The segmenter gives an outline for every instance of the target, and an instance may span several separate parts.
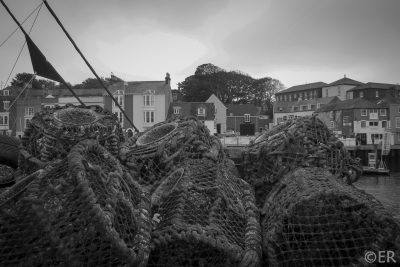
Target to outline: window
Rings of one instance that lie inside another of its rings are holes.
[[[4,126],[8,126],[8,115],[0,115],[0,125]]]
[[[378,109],[371,109],[370,113],[371,112],[372,113],[376,113],[377,114],[378,113]]]
[[[281,107],[278,108],[279,111],[283,111],[283,108]],[[231,116],[234,114],[232,113],[231,112],[232,115]]]
[[[361,109],[361,116],[367,116],[367,109]]]
[[[315,104],[311,104],[310,107],[311,110],[315,110],[316,109],[316,105]]]
[[[395,124],[396,126],[394,127],[399,128],[400,128],[400,117],[396,117],[395,120]]]
[[[145,111],[144,114],[144,123],[154,123],[154,111]]]
[[[329,128],[333,129],[335,126],[335,122],[334,121],[330,121],[330,123]]]
[[[400,143],[400,133],[397,133],[397,141],[399,141]]]
[[[246,122],[250,122],[250,114],[244,114],[244,121]]]
[[[379,97],[379,91],[376,91],[376,97]]]
[[[378,121],[369,121],[369,126],[372,127],[377,127],[378,125]]]
[[[293,106],[293,111],[299,111],[299,107],[297,106]]]
[[[5,96],[9,96],[9,90],[3,90],[3,95]]]
[[[283,116],[283,120],[286,121],[287,120],[287,116]]]
[[[55,108],[55,105],[49,104],[45,105],[44,104],[44,108],[48,109],[52,109]]]
[[[359,97],[362,98],[364,97],[364,92],[362,91],[359,92]]]
[[[288,116],[289,120],[293,120],[294,118],[294,116],[292,115],[290,115]]]
[[[366,126],[366,121],[361,121],[361,128],[365,128]]]
[[[120,111],[116,112],[113,113],[117,116],[117,117],[120,123],[124,122],[123,121],[123,119],[122,112]]]
[[[173,99],[175,102],[178,98],[178,97],[176,93],[174,94],[173,95]]]
[[[173,107],[173,113],[176,114],[180,114],[180,107]]]
[[[326,104],[321,103],[317,103],[317,109],[318,109]]]
[[[206,111],[204,107],[199,107],[198,110],[198,116],[205,116]]]
[[[144,106],[154,106],[154,102],[155,96],[153,95],[144,95]]]
[[[301,107],[302,111],[306,111],[308,107],[306,106],[308,105],[302,105]]]
[[[33,116],[34,114],[34,108],[32,107],[25,107],[25,116]]]
[[[386,109],[380,109],[380,116],[387,116],[387,112]]]
[[[387,128],[387,121],[382,121],[382,128]]]
[[[330,119],[333,119],[334,117],[334,111],[330,111],[329,116]]]
[[[290,93],[289,97],[289,101],[292,101],[292,95]]]
[[[284,95],[284,101],[287,101],[287,95]]]
[[[25,118],[25,129],[27,127],[30,121],[30,118]]]
[[[9,105],[10,101],[3,101],[4,106],[4,110],[8,110],[9,109]]]

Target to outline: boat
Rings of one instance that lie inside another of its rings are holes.
[[[367,166],[363,166],[363,174],[377,174],[386,175],[390,175],[390,170],[386,168],[376,168]]]

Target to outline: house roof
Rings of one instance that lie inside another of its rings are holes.
[[[125,90],[125,94],[143,94],[148,90],[154,90],[155,95],[156,94],[166,94],[168,90],[171,90],[170,85],[165,83],[165,81],[133,81],[129,82],[121,82],[113,84],[109,86],[110,91],[113,93],[117,90]]]
[[[275,102],[273,107],[274,111],[275,112],[280,113],[278,112],[283,112],[287,113],[288,112],[292,112],[292,107],[295,106],[299,106],[312,104],[317,105],[318,103],[321,104],[327,104],[335,102],[339,102],[341,100],[336,96],[331,96],[333,97],[316,98],[308,100],[296,101],[283,101]],[[282,110],[278,109],[282,108]]]
[[[353,85],[357,86],[359,85],[363,85],[363,83],[346,77],[342,78],[329,84],[328,85],[328,86],[345,85]]]
[[[400,85],[396,84],[379,83],[369,82],[368,83],[360,85],[349,90],[350,91],[354,91],[364,89],[382,89],[386,90],[391,89],[399,89],[400,91]]]
[[[206,109],[205,114],[205,120],[214,120],[215,116],[215,108],[214,103],[196,102],[174,102],[170,104],[170,105],[168,113],[170,117],[171,116],[174,115],[173,111],[174,107],[180,107],[181,109],[180,114],[178,115],[191,116],[197,116],[198,114],[198,108],[202,107]]]
[[[306,84],[293,86],[287,89],[276,93],[276,95],[285,93],[301,91],[313,89],[321,88],[325,86],[327,86],[327,84],[323,82],[314,82],[316,83],[312,83]]]
[[[226,107],[224,103],[214,94],[213,94],[204,102],[211,103],[212,103],[213,99],[214,100],[218,102],[224,106],[225,107]]]
[[[82,96],[102,96],[105,91],[104,89],[100,88],[82,89],[73,89],[77,96],[81,97]],[[54,89],[49,91],[50,94],[57,97],[72,96],[73,96],[69,89]]]
[[[391,104],[396,103],[400,103],[399,99],[389,98],[385,98],[373,101],[370,101],[363,98],[355,98],[357,99],[352,99],[331,103],[329,104],[324,106],[317,110],[317,112],[324,112],[340,110],[359,109],[384,108],[388,108],[388,105]]]
[[[244,114],[249,114],[252,116],[259,115],[260,112],[258,108],[253,104],[231,104],[227,106],[227,116],[230,116],[231,113],[233,113],[233,116],[244,116]]]

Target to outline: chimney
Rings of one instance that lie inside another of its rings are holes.
[[[171,81],[170,75],[167,71],[165,79],[165,84],[170,84],[170,79]]]

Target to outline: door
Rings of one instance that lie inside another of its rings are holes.
[[[366,133],[359,133],[361,134],[357,134],[356,139],[357,137],[357,143],[360,145],[366,145],[367,143],[367,137]]]
[[[217,134],[221,134],[221,124],[219,123],[220,124],[216,124],[216,126]]]

